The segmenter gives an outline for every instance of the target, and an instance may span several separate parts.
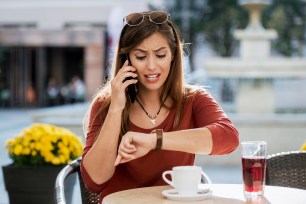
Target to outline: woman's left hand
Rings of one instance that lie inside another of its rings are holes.
[[[118,154],[114,164],[116,166],[122,163],[125,163],[130,161],[141,157],[147,154],[150,150],[154,149],[156,142],[156,137],[154,137],[154,134],[149,134],[134,132],[127,132],[122,138],[121,142],[118,149]]]

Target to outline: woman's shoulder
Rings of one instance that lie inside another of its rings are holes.
[[[206,106],[210,106],[218,104],[217,103],[216,101],[206,88],[197,86],[195,87],[193,87],[186,92],[186,96],[184,102],[184,106],[187,107],[191,107],[194,109],[200,108],[201,109]]]
[[[106,96],[102,95],[98,95],[94,97],[92,101],[92,104],[101,104],[99,105],[103,104],[103,102],[108,98]]]
[[[110,96],[106,94],[97,94],[92,100],[91,105],[93,109],[97,109],[95,108],[100,107],[104,104],[107,104],[110,99]]]
[[[184,92],[184,96],[185,100],[195,99],[202,96],[206,97],[210,95],[208,91],[205,87],[197,85],[188,85],[187,87],[186,85]]]

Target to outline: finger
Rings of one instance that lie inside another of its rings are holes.
[[[121,156],[123,158],[130,159],[134,159],[135,157],[135,156],[126,152],[119,150],[119,152],[118,152]]]
[[[112,87],[118,87],[115,89],[120,89],[124,91],[125,91],[126,87],[130,85],[131,84],[136,84],[138,81],[138,79],[135,79],[125,80],[126,78],[126,76],[122,75],[124,76],[119,76],[115,78],[112,82]],[[132,73],[130,74],[128,74],[127,77],[130,76],[134,78],[134,76],[138,76]]]
[[[130,154],[136,151],[136,148],[132,148],[131,150],[131,148],[127,148],[123,147],[124,148],[120,148],[120,151]]]
[[[120,164],[128,162],[134,159],[127,159],[123,158],[122,160],[121,158]]]
[[[129,136],[128,138],[123,141],[124,148],[125,147],[129,149],[135,149],[135,146],[131,144],[133,141],[133,136]]]
[[[117,72],[120,73],[131,72],[135,72],[136,70],[136,68],[132,66],[126,65],[122,66],[122,68]]]
[[[128,78],[137,79],[137,75],[138,77],[137,73],[129,71],[127,72],[121,73],[117,75],[115,80],[117,83],[121,83],[126,81],[131,79]]]
[[[121,155],[118,154],[115,160],[114,165],[115,166],[117,166],[120,162],[122,158]]]
[[[122,67],[125,67],[129,65],[129,61],[128,60],[124,60],[126,61],[124,62]]]
[[[119,148],[119,152],[124,152],[128,154],[130,154],[136,151],[136,149],[133,145],[131,149],[131,147],[126,147],[124,143],[123,145],[123,142],[122,142]]]
[[[126,60],[123,65],[123,67],[128,66],[129,63],[128,60]]]
[[[132,84],[137,84],[138,80],[139,79],[130,79],[132,80],[127,80],[123,82],[123,86],[122,86],[126,92],[128,86]]]
[[[129,142],[123,141],[122,140],[121,147],[120,145],[119,149],[125,152],[127,151],[131,152],[132,150],[132,152],[136,150],[136,147],[134,145],[127,143]]]
[[[138,77],[137,73],[131,72],[127,72],[118,77],[123,78],[122,82],[127,81],[125,80],[137,79],[137,75]]]

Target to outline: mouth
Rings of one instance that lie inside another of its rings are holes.
[[[146,75],[144,76],[148,79],[155,79],[161,75],[159,74],[155,74],[153,75]]]
[[[158,74],[150,74],[144,75],[147,82],[150,83],[155,83],[159,81],[161,73],[160,75],[160,73]]]

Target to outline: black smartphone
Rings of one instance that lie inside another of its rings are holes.
[[[134,103],[136,98],[137,92],[137,88],[136,84],[132,84],[128,86],[128,96],[129,96],[132,103]],[[131,66],[131,62],[128,54],[126,54],[126,59],[123,61],[125,62],[125,60],[129,60],[128,61],[128,65]],[[130,80],[134,78],[131,77],[127,77],[126,80]]]

